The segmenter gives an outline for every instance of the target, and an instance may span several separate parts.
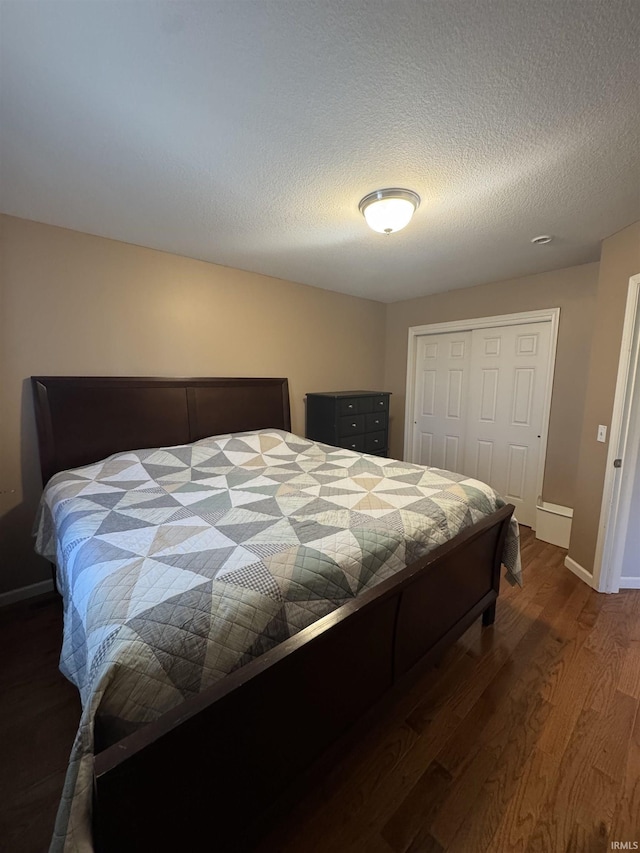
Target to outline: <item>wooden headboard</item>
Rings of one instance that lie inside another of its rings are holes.
[[[290,410],[287,378],[188,378],[106,377],[31,377],[35,408],[43,484],[59,471],[96,462],[116,452],[189,443],[213,435],[263,428],[290,429]]]

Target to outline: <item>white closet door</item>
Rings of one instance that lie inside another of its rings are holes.
[[[469,360],[472,332],[462,332],[424,336],[419,338],[417,350],[414,419],[412,459],[415,463],[463,473],[465,433],[464,429],[468,394],[468,382]]]
[[[550,323],[533,323],[472,331],[469,406],[465,450],[465,473],[488,483],[516,508],[515,513],[520,523],[530,526],[535,525],[538,464],[550,345]]]

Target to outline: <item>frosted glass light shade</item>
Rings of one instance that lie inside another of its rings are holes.
[[[400,230],[409,223],[420,202],[419,196],[411,190],[399,189],[385,189],[373,192],[363,198],[359,204],[359,208],[371,229],[377,232],[390,234]]]

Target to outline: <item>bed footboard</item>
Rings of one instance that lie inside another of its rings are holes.
[[[197,696],[96,756],[94,780],[94,836],[98,853],[117,853],[199,848],[203,837],[209,837],[215,850],[246,850],[245,835],[276,800],[321,754],[417,663],[435,659],[481,615],[485,626],[493,621],[499,586],[500,558],[513,507],[509,505],[492,514],[394,577],[348,603]]]

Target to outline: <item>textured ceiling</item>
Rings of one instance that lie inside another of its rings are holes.
[[[207,0],[203,2],[45,2],[1,2],[0,207],[6,213],[377,300],[388,301],[597,260],[600,240],[640,217],[640,0],[256,0]],[[419,192],[423,202],[408,229],[389,237],[368,230],[357,204],[368,191],[387,186],[406,186]],[[544,232],[556,235],[550,246],[532,247],[529,239]]]

